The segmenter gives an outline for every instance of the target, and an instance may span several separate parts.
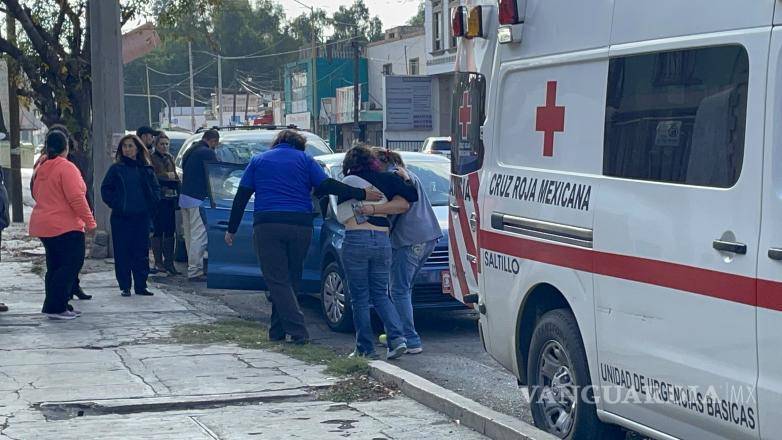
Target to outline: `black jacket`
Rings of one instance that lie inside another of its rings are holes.
[[[153,214],[160,199],[160,188],[153,169],[150,165],[145,165],[123,156],[119,162],[112,165],[107,172],[101,186],[101,195],[103,200],[112,210],[112,215],[130,215]]]
[[[2,170],[0,168],[0,231],[6,228],[10,225],[9,210],[9,199],[8,194],[6,188],[4,184],[4,179]]]
[[[195,199],[202,200],[208,197],[209,193],[208,188],[208,183],[205,164],[211,162],[218,162],[217,157],[215,152],[203,140],[197,142],[194,146],[185,153],[182,162],[182,182],[181,193]]]

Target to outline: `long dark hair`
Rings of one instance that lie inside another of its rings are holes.
[[[66,127],[56,127],[51,129],[46,133],[45,144],[45,150],[47,158],[52,159],[58,156],[68,149],[69,145],[69,134],[65,128]]]
[[[125,141],[129,139],[133,141],[137,148],[136,161],[144,165],[150,165],[151,163],[149,152],[139,137],[133,134],[129,134],[121,138],[117,146],[115,157],[115,162],[120,162],[123,156],[122,151],[122,146]]]
[[[345,155],[342,166],[344,175],[346,176],[368,171],[373,172],[382,171],[382,167],[370,148],[365,146],[357,146],[350,149]]]

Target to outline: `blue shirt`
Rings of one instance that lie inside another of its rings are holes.
[[[311,196],[312,189],[318,186],[328,178],[322,167],[308,154],[287,144],[280,144],[270,150],[259,155],[254,156],[246,168],[239,185],[252,189],[255,193],[254,212],[278,212],[313,213],[313,207]]]
[[[203,200],[196,199],[191,197],[184,194],[180,194],[179,201],[179,207],[185,209],[199,207],[203,202]]]

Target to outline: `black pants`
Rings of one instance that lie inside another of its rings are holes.
[[[145,214],[124,216],[112,214],[110,219],[112,230],[112,241],[114,250],[115,270],[115,275],[121,290],[130,290],[132,283],[136,292],[144,291],[147,287],[147,281],[149,273],[150,223],[149,215]]]
[[[72,231],[55,237],[41,239],[45,248],[47,269],[45,277],[45,291],[46,295],[42,310],[43,313],[57,314],[65,312],[74,284],[83,265],[85,254],[85,233],[76,231]]]
[[[175,212],[177,201],[176,199],[163,199],[158,203],[156,213],[153,222],[153,237],[173,237],[176,228],[175,217]]]
[[[296,339],[309,338],[304,319],[297,299],[302,277],[303,263],[310,245],[312,234],[312,228],[308,226],[268,223],[254,226],[254,244],[264,278],[270,291],[272,303],[272,312],[269,333],[269,338],[282,338],[287,334]]]

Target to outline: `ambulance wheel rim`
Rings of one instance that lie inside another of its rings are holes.
[[[345,307],[344,284],[341,276],[337,273],[333,271],[329,272],[324,283],[324,291],[323,300],[325,313],[330,322],[335,323],[339,323],[342,319]]]
[[[568,355],[560,343],[554,340],[549,340],[544,346],[539,358],[538,384],[541,388],[539,394],[539,404],[545,417],[546,427],[549,432],[561,438],[567,437],[572,429],[574,424],[578,401],[577,396],[577,388],[574,382],[573,367]]]

